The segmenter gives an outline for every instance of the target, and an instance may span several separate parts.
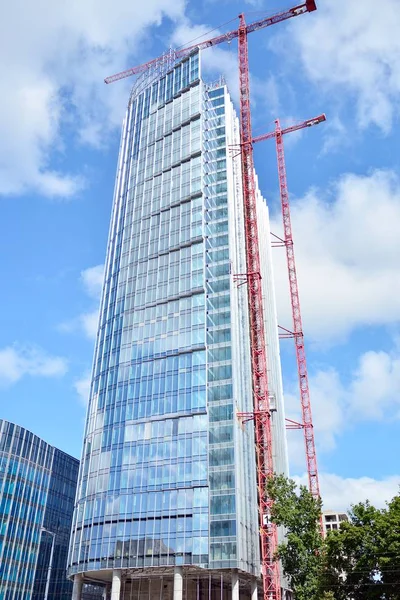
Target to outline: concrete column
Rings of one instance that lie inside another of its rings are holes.
[[[255,578],[251,583],[251,600],[258,600],[258,590],[257,581]]]
[[[112,578],[111,599],[112,600],[120,600],[121,578],[121,571],[119,570],[113,570]]]
[[[232,600],[239,600],[239,580],[238,573],[234,571],[232,573]]]
[[[183,569],[184,568],[176,566],[174,570],[174,581],[173,600],[182,600],[183,596]]]
[[[76,574],[74,577],[73,581],[73,585],[72,600],[81,600],[82,591],[83,583],[83,578],[82,574]]]

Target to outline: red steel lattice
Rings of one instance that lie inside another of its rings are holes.
[[[256,449],[257,482],[259,505],[259,521],[261,545],[261,563],[263,579],[264,600],[280,600],[281,594],[279,564],[274,558],[278,545],[277,527],[270,520],[272,502],[267,493],[267,482],[274,472],[272,449],[272,432],[268,391],[266,348],[264,330],[262,289],[258,234],[257,214],[250,109],[248,55],[247,33],[244,16],[240,14],[240,23],[238,41],[240,96],[241,156],[246,252],[246,257],[250,334],[250,347],[252,370],[253,402]]]
[[[165,55],[158,57],[147,62],[124,71],[105,78],[105,83],[109,84],[125,78],[143,73],[148,69],[159,66],[171,60],[177,60],[182,59],[189,55],[194,49],[205,49],[217,45],[221,43],[228,42],[239,37],[239,28],[205,41],[183,48],[176,50],[172,50]],[[296,6],[275,14],[253,22],[246,26],[246,32],[250,33],[299,15],[317,10],[315,0],[307,0]]]
[[[275,120],[275,131],[253,138],[253,143],[270,139],[274,137],[276,141],[279,183],[284,232],[284,239],[275,236],[281,243],[275,245],[285,245],[286,252],[293,323],[293,331],[280,327],[284,332],[280,337],[293,337],[295,344],[300,393],[302,424],[286,419],[288,429],[303,429],[304,435],[307,470],[310,491],[315,498],[319,498],[320,494],[314,435],[308,377],[299,295],[291,223],[289,198],[284,154],[283,135],[289,133],[324,122],[327,118],[323,114],[281,130],[279,119]]]
[[[302,418],[302,426],[304,434],[305,448],[309,486],[310,491],[314,497],[319,499],[320,494],[313,425],[307,367],[298,286],[293,242],[289,200],[284,154],[283,135],[278,118],[275,122],[275,134],[281,204],[289,282],[293,324],[293,337],[295,344],[299,383]],[[310,124],[315,124],[325,119],[324,115]]]

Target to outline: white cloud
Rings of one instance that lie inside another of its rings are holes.
[[[362,354],[348,380],[344,382],[335,368],[321,369],[311,375],[309,381],[316,443],[318,452],[328,452],[334,449],[341,434],[358,423],[368,421],[387,421],[400,417],[400,354],[396,347],[392,353],[369,351]],[[304,444],[301,432],[289,431],[288,436],[290,463],[294,469],[304,466]],[[287,417],[300,422],[298,393],[294,382],[285,396]]]
[[[105,139],[111,127],[120,124],[130,82],[106,87],[103,82],[104,76],[123,69],[133,57],[135,62],[146,38],[147,28],[152,25],[159,25],[165,17],[177,20],[183,13],[184,1],[171,2],[167,0],[149,0],[143,4],[122,0],[111,3],[106,0],[71,1],[67,3],[56,3],[44,0],[38,5],[17,0],[4,8],[0,26],[0,53],[6,60],[0,85],[0,194],[6,195],[23,193],[30,189],[45,196],[69,197],[82,188],[83,183],[79,176],[62,172],[51,167],[51,159],[56,150],[62,155],[65,130],[79,137],[81,141],[98,145]]]
[[[103,284],[104,276],[104,265],[100,264],[86,269],[81,272],[81,279],[87,294],[97,300],[99,300],[101,293]]]
[[[327,452],[335,448],[337,435],[341,432],[344,419],[344,410],[347,405],[346,393],[338,373],[332,368],[325,370],[320,370],[309,378],[310,392],[312,407],[313,422],[315,430],[315,436],[318,450]],[[304,464],[304,445],[302,432],[290,431],[288,435],[288,439],[290,455],[290,465],[297,466]],[[286,412],[288,417],[300,423],[300,404],[297,383],[291,385],[285,397]],[[300,444],[303,451],[298,452]]]
[[[79,396],[82,403],[84,407],[87,407],[88,402],[89,398],[91,379],[90,373],[87,373],[79,379],[75,381],[74,386],[75,390]]]
[[[378,352],[370,351],[362,355],[360,361],[350,388],[351,397],[350,410],[353,420],[357,415],[361,415],[371,420],[378,420],[393,414],[393,406],[400,410],[400,355],[393,356],[383,351]]]
[[[59,330],[66,333],[71,333],[82,330],[89,339],[95,339],[97,333],[99,314],[99,308],[100,300],[104,277],[104,265],[100,264],[81,271],[80,280],[85,292],[91,299],[92,309],[79,315],[71,320],[64,322],[58,325]]]
[[[346,174],[325,190],[311,190],[301,199],[291,199],[292,225],[304,329],[307,340],[324,345],[343,340],[356,328],[367,325],[387,325],[397,323],[400,319],[400,272],[398,268],[398,257],[400,253],[400,180],[394,172],[379,170],[369,175]],[[287,270],[284,249],[277,249],[273,253],[280,324],[290,327],[291,317]],[[281,216],[275,215],[271,222],[271,230],[281,236]]]
[[[331,510],[346,511],[354,504],[368,500],[375,506],[379,508],[383,508],[386,502],[390,500],[399,493],[400,475],[394,475],[381,480],[377,480],[369,477],[351,478],[344,478],[336,474],[324,473],[320,473],[320,483],[321,495],[323,502],[323,510]],[[293,478],[298,484],[308,485],[307,475],[305,474],[300,477]]]
[[[56,377],[64,375],[68,370],[67,361],[63,358],[49,355],[42,349],[36,346],[28,345],[12,345],[4,348],[0,350],[0,384],[6,385],[15,383],[25,376],[40,377]]]
[[[104,265],[100,264],[86,269],[81,272],[81,279],[86,293],[94,300],[96,307],[92,310],[83,314],[78,317],[78,321],[80,326],[88,337],[93,340],[96,337],[99,317],[99,306],[104,277]]]
[[[252,121],[255,126],[253,129],[254,136],[266,133],[274,129],[274,124],[270,119],[276,120],[282,114],[282,110],[280,96],[280,88],[277,79],[273,74],[265,72],[262,78],[251,76],[250,81],[251,104],[252,110]],[[294,119],[291,115],[286,114],[284,122],[286,126],[295,122],[299,122],[298,118]],[[298,138],[299,131],[289,135],[286,143],[292,144],[294,138]],[[238,79],[238,67],[236,63],[236,79]]]
[[[99,315],[99,308],[97,308],[92,311],[81,315],[78,318],[80,327],[82,328],[87,337],[91,339],[95,339],[96,337],[98,325]]]
[[[351,144],[351,139],[348,135],[348,130],[338,115],[329,114],[329,118],[324,124],[324,140],[321,154],[323,155],[335,151],[340,151],[342,154]]]
[[[7,57],[7,65],[0,84],[0,134],[2,141],[0,152],[0,195],[15,195],[32,191],[48,197],[70,197],[82,190],[86,183],[81,174],[64,172],[62,164],[66,144],[82,143],[100,148],[107,142],[111,130],[120,126],[132,79],[121,81],[114,85],[104,86],[103,78],[152,57],[150,28],[159,26],[168,20],[177,26],[172,38],[172,44],[186,44],[202,33],[209,37],[218,32],[203,25],[193,26],[185,16],[185,0],[151,0],[141,4],[126,0],[72,1],[67,4],[56,4],[48,0],[42,0],[40,7],[17,0],[7,6],[0,24],[0,52]],[[211,49],[204,53],[204,68],[207,76],[225,74],[232,94],[236,99],[238,86],[237,47],[236,42]],[[264,109],[270,111],[273,103],[275,115],[278,100],[276,83],[271,74],[266,74],[263,81],[252,78],[252,100],[263,104]],[[169,31],[165,28],[158,32],[164,35],[163,46],[167,48]],[[226,29],[238,27],[237,18]],[[259,0],[248,0],[253,4]]]
[[[296,58],[298,70],[298,57],[302,60],[309,78],[317,85],[319,93],[323,90],[339,103],[345,91],[347,108],[349,93],[356,99],[357,124],[362,128],[374,123],[385,132],[390,130],[394,116],[399,112],[400,72],[400,14],[398,0],[381,0],[378,6],[374,0],[358,2],[343,0],[326,0],[318,3],[318,10],[308,17],[302,17],[290,26],[284,36],[290,36],[290,54]],[[287,43],[279,46],[287,49]]]

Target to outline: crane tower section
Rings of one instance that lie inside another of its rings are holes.
[[[271,501],[267,493],[267,482],[274,472],[272,449],[272,432],[268,390],[266,350],[264,327],[263,304],[258,233],[251,122],[248,57],[247,30],[243,15],[241,15],[238,39],[240,96],[241,151],[245,234],[249,317],[253,394],[254,422],[256,445],[256,461],[259,504],[259,518],[261,549],[261,563],[263,578],[264,600],[280,600],[281,595],[279,565],[274,559],[278,544],[277,527],[270,522]]]
[[[302,426],[304,434],[305,449],[309,487],[313,497],[319,499],[320,494],[316,453],[309,386],[300,303],[295,259],[287,181],[283,141],[283,133],[277,118],[275,134],[281,204],[288,273],[293,325],[293,336],[295,345],[299,384],[302,419]],[[309,123],[312,125],[325,120],[325,115]]]
[[[326,120],[325,113],[318,116],[282,129],[279,120],[275,120],[275,130],[271,132],[253,138],[253,144],[268,139],[275,138],[277,156],[279,184],[284,235],[283,244],[286,249],[286,253],[292,314],[293,331],[284,330],[288,333],[284,337],[294,337],[299,383],[302,423],[297,423],[288,419],[290,429],[303,429],[304,435],[306,464],[310,491],[315,498],[319,498],[320,494],[313,424],[304,339],[294,251],[289,199],[284,152],[283,135],[320,124]]]

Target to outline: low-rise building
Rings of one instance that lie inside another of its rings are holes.
[[[325,535],[330,531],[339,529],[342,522],[349,520],[347,513],[328,510],[330,511],[323,511],[322,515],[323,519],[323,530]]]
[[[0,419],[0,600],[71,600],[72,584],[66,579],[66,569],[68,546],[78,474],[79,464],[78,460],[47,443],[26,429],[7,421]]]

